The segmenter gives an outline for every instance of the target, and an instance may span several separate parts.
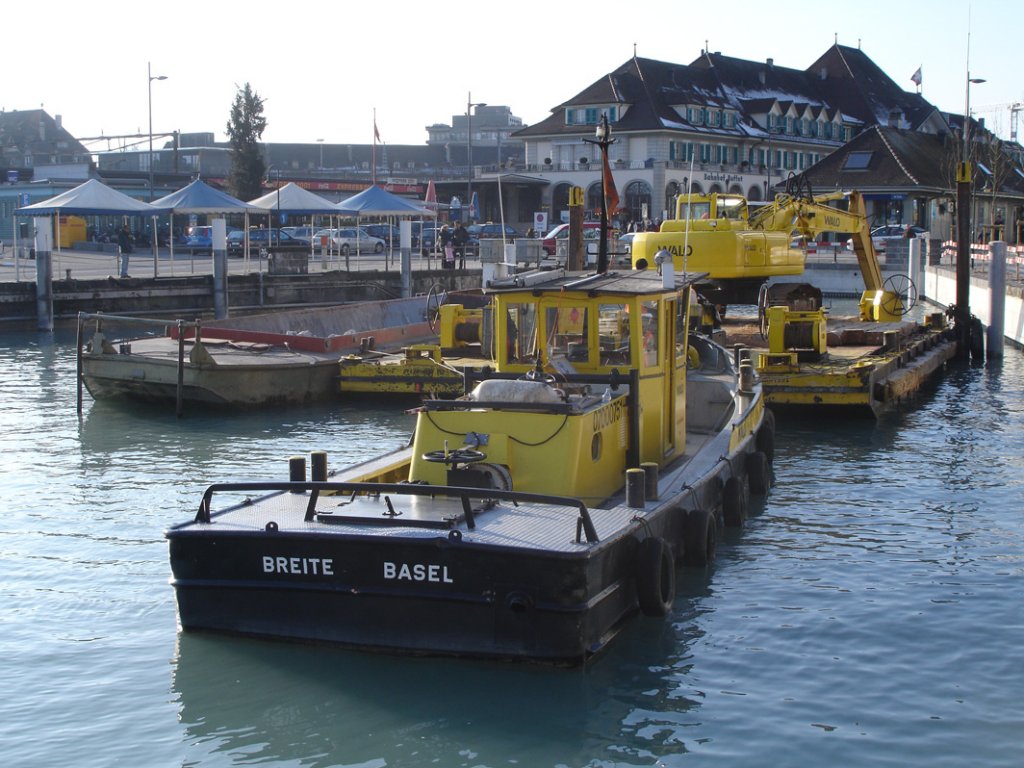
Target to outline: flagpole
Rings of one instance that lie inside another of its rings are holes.
[[[376,187],[376,157],[377,137],[378,133],[376,123],[376,111],[374,107],[373,112],[373,139],[372,162],[371,176],[372,184]]]

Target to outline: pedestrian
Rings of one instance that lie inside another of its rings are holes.
[[[439,239],[443,254],[443,261],[442,265],[444,269],[454,269],[454,254],[453,235],[448,225],[444,224],[441,228],[439,235]]]
[[[133,250],[132,245],[132,236],[126,223],[119,232],[117,240],[121,253],[126,253],[130,254]]]
[[[452,236],[453,248],[458,251],[458,255],[460,263],[460,268],[465,268],[466,247],[469,241],[469,235],[462,222],[458,221],[455,230]]]

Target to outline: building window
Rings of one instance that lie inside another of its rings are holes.
[[[638,181],[633,181],[626,187],[624,196],[626,209],[630,220],[642,220],[645,210],[648,217],[651,217],[652,192],[650,187],[646,182]]]
[[[846,157],[842,167],[843,170],[864,170],[868,169],[873,155],[872,151],[860,151],[858,152],[850,152]]]

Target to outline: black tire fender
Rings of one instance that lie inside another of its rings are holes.
[[[742,528],[746,522],[748,511],[749,489],[747,483],[742,482],[739,478],[734,476],[729,478],[724,485],[722,493],[722,507],[725,526],[732,528]]]
[[[689,567],[706,567],[712,564],[715,558],[718,531],[715,516],[705,509],[694,509],[687,513],[684,532],[684,564]]]
[[[769,463],[774,462],[775,431],[776,433],[774,414],[767,407],[764,411],[763,421],[756,434],[755,443],[758,450],[762,452],[767,456]]]
[[[663,617],[669,613],[675,598],[676,580],[674,557],[670,546],[662,538],[650,537],[640,543],[636,568],[636,588],[639,607],[643,614],[654,617]]]
[[[762,496],[767,494],[771,485],[771,470],[769,461],[764,452],[757,450],[746,455],[746,467],[750,492],[753,494]]]

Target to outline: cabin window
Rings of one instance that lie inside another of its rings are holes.
[[[685,203],[680,208],[680,219],[689,219],[693,220],[700,219],[708,219],[710,215],[710,202],[697,202],[695,203]]]
[[[559,361],[567,361],[571,363],[585,363],[589,361],[589,354],[587,341],[588,331],[587,306],[568,306],[560,305],[545,308],[545,322],[547,339],[546,344],[546,359],[554,368],[559,369]]]
[[[630,328],[628,307],[624,304],[601,304],[598,310],[598,324],[601,365],[615,366],[620,365],[628,365],[630,361],[629,348]]]
[[[518,304],[514,303],[507,306],[506,315],[506,349],[509,363],[516,364],[534,364],[536,360],[536,306],[531,303]]]
[[[644,367],[650,367],[658,365],[659,357],[659,348],[658,319],[659,305],[657,301],[643,301],[641,305],[641,327],[642,349],[643,358],[642,363]]]

